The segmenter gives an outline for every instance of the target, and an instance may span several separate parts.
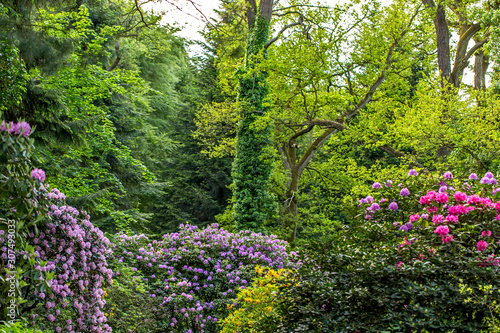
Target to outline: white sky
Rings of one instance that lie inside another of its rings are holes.
[[[186,0],[169,0],[179,8],[176,8],[166,1],[161,1],[161,0],[146,8],[150,9],[152,7],[155,12],[166,12],[162,20],[162,22],[173,24],[176,23],[183,29],[176,35],[192,40],[203,40],[199,32],[205,25],[207,19],[215,18],[217,14],[213,11],[219,7],[220,1],[218,0],[193,0],[193,2],[196,6],[196,8]],[[194,47],[191,47],[190,53],[196,52],[198,48]]]

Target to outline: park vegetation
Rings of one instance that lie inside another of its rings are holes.
[[[187,52],[194,42],[177,36],[180,26],[162,21],[162,13],[148,10],[149,1],[108,0],[16,1],[0,2],[0,333],[153,332],[496,332],[500,330],[500,120],[500,3],[481,0],[413,0],[320,2],[304,0],[221,0],[218,11],[201,15],[207,20],[199,54]],[[189,0],[164,0],[174,10],[197,4]]]

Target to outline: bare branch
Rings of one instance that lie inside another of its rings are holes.
[[[264,47],[266,49],[275,42],[277,41],[281,34],[290,28],[299,25],[303,25],[303,22],[296,22],[289,24],[282,28],[275,37],[269,40]]]
[[[274,9],[273,12],[285,10],[291,9],[299,7],[320,8],[318,9],[329,9],[332,7],[326,6],[311,5],[303,4],[297,4],[299,5],[294,5],[286,7],[278,8]]]

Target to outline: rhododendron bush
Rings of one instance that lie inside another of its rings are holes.
[[[358,208],[360,212],[359,216],[364,216],[364,227],[372,241],[394,241],[400,243],[401,261],[400,265],[413,260],[424,260],[437,254],[441,256],[467,257],[476,262],[478,266],[498,266],[499,261],[496,257],[498,253],[500,238],[500,189],[492,172],[488,172],[480,179],[474,172],[465,181],[454,179],[452,172],[447,172],[437,179],[428,179],[423,176],[419,176],[415,170],[411,170],[406,181],[396,186],[390,180],[381,185],[375,182],[373,195],[359,200]]]
[[[277,269],[290,266],[294,254],[287,254],[286,242],[279,240],[274,236],[267,236],[250,232],[230,233],[214,224],[202,230],[198,230],[196,226],[181,225],[179,233],[167,234],[159,241],[148,239],[145,235],[134,236],[118,235],[116,242],[114,265],[122,265],[133,271],[133,277],[141,279],[146,289],[146,294],[149,299],[148,306],[152,310],[146,318],[136,322],[135,331],[144,332],[215,332],[219,330],[217,323],[228,315],[228,304],[232,304],[232,299],[236,297],[237,291],[248,287],[256,274],[255,267],[259,265]],[[108,290],[109,296],[106,308],[110,313],[113,306],[116,314],[110,318],[110,324],[114,327],[131,327],[134,323],[123,323],[128,320],[116,311],[128,311],[120,307],[121,299],[114,296],[120,294],[113,287]]]
[[[44,183],[45,179],[45,171],[31,167],[30,152],[33,142],[28,138],[31,128],[26,122],[14,123],[0,125],[0,133],[2,140],[2,160],[10,161],[11,167],[3,168],[0,181],[2,197],[9,210],[5,215],[9,220],[3,220],[0,226],[0,263],[2,318],[9,319],[28,319],[32,327],[58,332],[107,332],[111,331],[101,310],[105,303],[103,299],[104,288],[110,284],[113,272],[107,267],[106,256],[110,254],[109,241],[100,230],[92,225],[87,214],[65,204],[64,194]],[[11,310],[7,305],[14,305]]]
[[[304,251],[303,264],[298,271],[290,276],[290,286],[282,289],[279,298],[280,307],[276,310],[280,315],[277,331],[318,332],[375,332],[388,331],[407,332],[414,331],[447,332],[453,331],[468,332],[490,331],[499,323],[500,285],[500,273],[498,263],[500,232],[500,215],[499,190],[494,175],[487,172],[482,178],[474,174],[461,181],[449,172],[439,175],[418,175],[417,171],[411,170],[406,179],[381,181],[373,184],[373,192],[353,205],[352,224],[340,232],[327,244],[312,245]],[[482,295],[484,286],[488,286],[488,295],[479,302],[473,302],[470,295]]]

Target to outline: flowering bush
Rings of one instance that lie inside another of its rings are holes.
[[[31,163],[29,152],[33,141],[25,141],[31,129],[28,124],[22,122],[16,124],[0,125],[0,132],[4,146],[1,159],[12,160],[15,165],[7,170],[2,169],[1,192],[4,199],[6,194],[13,196],[6,199],[11,208],[10,221],[5,221],[0,227],[0,276],[2,280],[1,294],[2,314],[4,319],[29,315],[30,325],[37,328],[43,327],[56,332],[73,332],[77,331],[106,332],[111,331],[101,310],[104,305],[102,288],[111,283],[112,271],[107,267],[106,256],[110,254],[109,241],[100,230],[92,225],[87,214],[64,204],[65,196],[56,189],[49,190],[49,185],[44,184],[45,174],[42,170],[35,168],[30,170]],[[27,148],[21,157],[16,157],[15,145]]]
[[[278,306],[283,318],[276,332],[370,332],[393,331],[403,332],[418,331],[447,332],[451,331],[472,332],[487,331],[491,323],[499,323],[497,308],[500,300],[499,285],[498,253],[500,234],[498,192],[495,179],[490,172],[480,179],[474,173],[465,181],[458,180],[449,172],[435,178],[430,175],[418,176],[416,170],[411,170],[406,180],[374,183],[372,195],[361,199],[353,209],[353,226],[341,232],[327,244],[313,245],[304,251],[303,265],[289,279],[297,283],[281,289]],[[469,302],[470,293],[480,294],[484,285],[491,287],[490,296],[481,302]],[[465,294],[460,286],[468,286],[470,292]]]
[[[251,288],[243,289],[238,292],[237,297],[232,304],[228,304],[228,308],[232,311],[224,320],[221,324],[222,329],[221,333],[244,332],[276,332],[281,316],[279,312],[277,295],[279,291],[279,288],[286,275],[291,270],[283,269],[276,270],[270,269],[265,269],[262,267],[256,267],[255,269],[259,276],[253,279]]]
[[[500,190],[492,173],[488,171],[480,181],[475,173],[471,174],[467,180],[461,181],[454,178],[451,172],[447,172],[434,184],[425,177],[417,176],[416,170],[411,170],[408,179],[397,187],[387,186],[379,188],[374,196],[361,199],[358,206],[365,218],[366,227],[372,240],[393,241],[400,242],[401,256],[402,263],[414,260],[422,260],[438,253],[442,256],[457,256],[473,258],[478,266],[497,266],[499,261],[495,253],[500,241],[500,201],[496,201],[500,195]],[[410,255],[404,257],[403,252]],[[404,206],[406,210],[399,208]]]
[[[107,332],[111,331],[101,310],[104,305],[102,298],[104,292],[102,288],[111,283],[112,271],[107,267],[106,256],[110,254],[109,241],[100,230],[92,225],[87,214],[64,204],[64,195],[56,189],[48,191],[42,186],[38,195],[47,197],[51,205],[48,214],[49,220],[45,223],[41,223],[36,230],[28,229],[29,234],[25,241],[34,247],[34,251],[31,255],[22,250],[15,250],[15,263],[21,262],[26,254],[32,262],[39,262],[29,274],[23,274],[21,278],[24,294],[29,295],[21,306],[26,311],[31,310],[35,313],[30,315],[31,325],[37,327],[49,327],[58,332],[88,331],[97,332]],[[7,277],[16,266],[8,262],[7,234],[1,229],[0,234],[0,274]],[[40,283],[37,278],[44,275],[48,277],[46,283]]]
[[[167,234],[159,241],[151,241],[145,235],[133,236],[119,235],[116,240],[115,257],[115,265],[122,265],[136,272],[135,276],[141,278],[151,301],[152,314],[141,322],[141,327],[136,328],[138,332],[152,330],[160,332],[218,332],[217,322],[224,319],[229,311],[226,304],[232,304],[232,299],[236,297],[238,290],[245,289],[256,275],[254,267],[259,265],[277,269],[288,267],[291,263],[290,255],[286,251],[286,242],[279,240],[274,236],[268,236],[249,232],[231,233],[219,228],[216,223],[202,230],[198,230],[196,226],[182,225],[179,233]],[[107,306],[119,306],[110,289]],[[113,327],[120,326],[119,319],[110,318],[110,323]]]

